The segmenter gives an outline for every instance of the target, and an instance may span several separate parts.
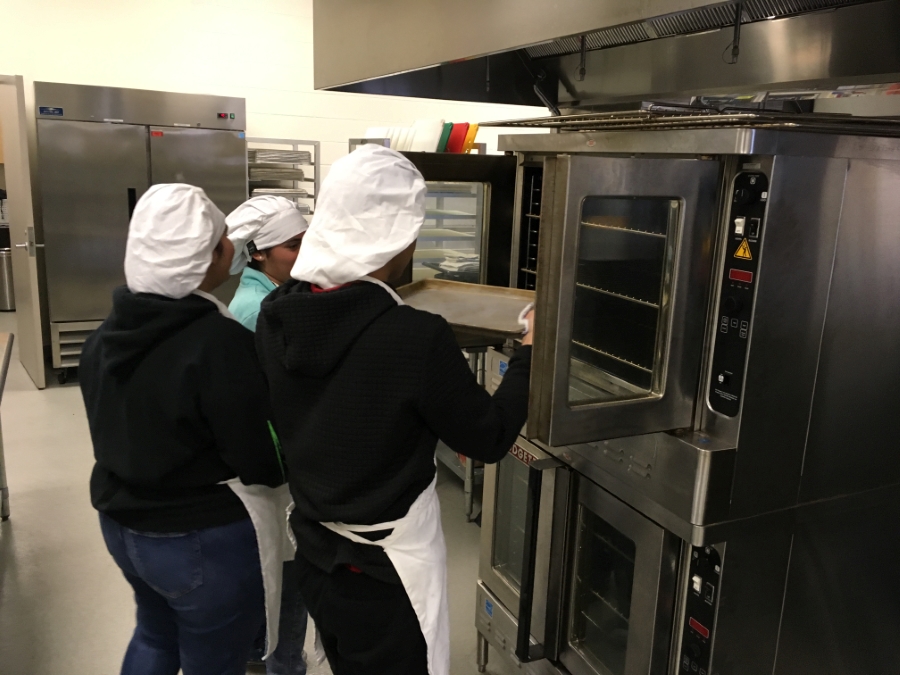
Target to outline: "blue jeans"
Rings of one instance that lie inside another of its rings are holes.
[[[273,653],[265,662],[267,675],[306,675],[307,669],[304,652],[304,645],[307,629],[308,615],[306,607],[300,594],[297,576],[294,570],[294,561],[284,563],[284,568],[278,645]]]
[[[137,607],[137,625],[123,662],[121,675],[177,675],[179,669],[186,675],[244,675],[248,656],[259,627],[264,620],[264,595],[255,531],[249,518],[223,526],[177,534],[143,533],[126,528],[100,513],[100,524],[108,550],[134,590]]]

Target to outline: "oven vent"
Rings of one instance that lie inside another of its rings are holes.
[[[862,4],[862,0],[849,1],[845,0],[745,0],[745,21],[755,21],[788,16],[858,4]]]
[[[669,37],[694,33],[721,28],[725,26],[733,25],[735,16],[735,6],[731,3],[726,3],[721,5],[706,7],[656,18],[649,21],[659,37]]]
[[[643,23],[639,22],[638,23],[626,24],[589,34],[585,36],[586,46],[589,50],[611,47],[639,42],[650,39],[651,37]]]
[[[585,34],[585,45],[587,50],[593,50],[640,42],[651,39],[652,35],[648,33],[645,22],[635,22]],[[543,43],[526,49],[531,58],[541,58],[576,53],[580,51],[581,47],[579,35]]]
[[[733,25],[735,12],[735,2],[725,2],[690,10],[657,17],[643,21],[620,25],[585,34],[585,46],[588,51],[636,43],[652,39],[685,35],[718,29]],[[879,0],[744,0],[743,23],[793,16],[806,13],[874,2]],[[528,47],[526,51],[531,58],[544,58],[578,53],[581,49],[580,36],[570,36]]]

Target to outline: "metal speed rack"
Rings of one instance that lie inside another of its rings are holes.
[[[269,195],[277,195],[293,200],[308,213],[313,213],[321,179],[320,162],[320,141],[314,141],[253,137],[247,139],[248,185],[250,196]]]

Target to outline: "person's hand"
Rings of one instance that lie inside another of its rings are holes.
[[[525,346],[534,344],[533,343],[534,315],[535,313],[533,309],[526,315],[525,319],[528,324],[528,329],[522,339],[522,345]]]

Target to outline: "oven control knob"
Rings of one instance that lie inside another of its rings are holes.
[[[731,296],[726,296],[722,302],[722,310],[724,314],[730,316],[739,313],[743,307],[743,301],[737,297]]]
[[[751,190],[744,188],[737,188],[734,193],[734,203],[741,205],[747,205],[751,203],[755,200],[756,194]]]
[[[701,657],[702,653],[701,649],[698,645],[694,644],[690,644],[688,647],[688,651],[693,660],[697,660]]]

